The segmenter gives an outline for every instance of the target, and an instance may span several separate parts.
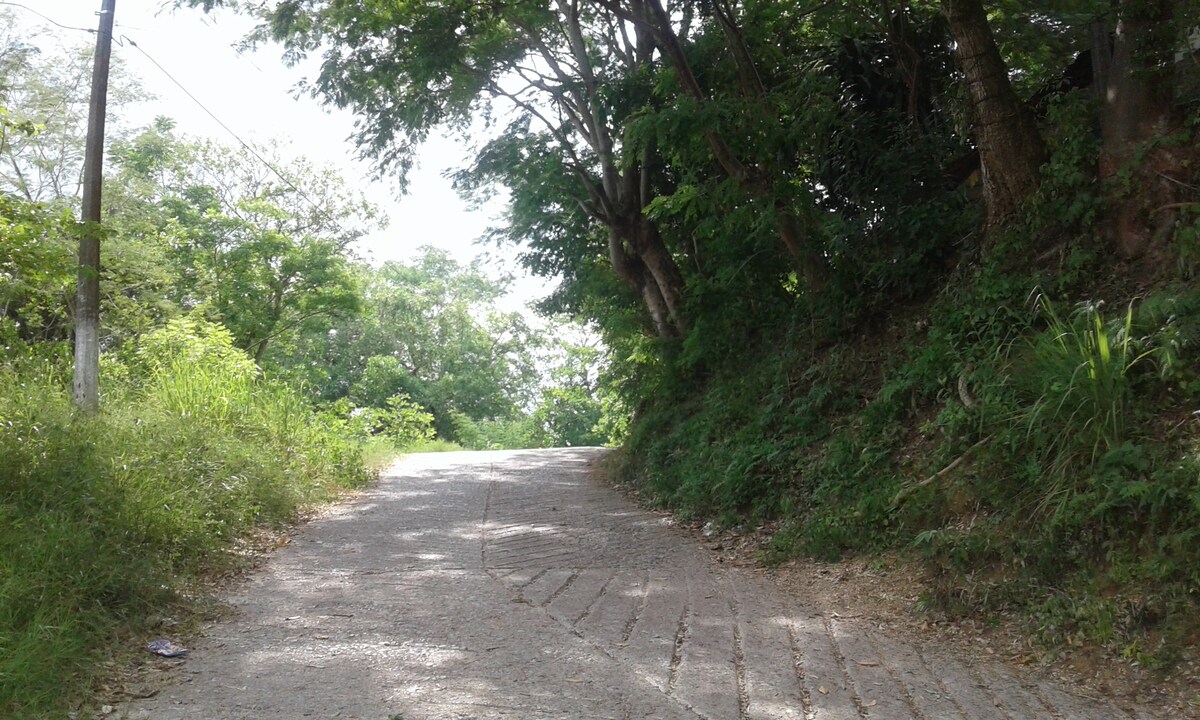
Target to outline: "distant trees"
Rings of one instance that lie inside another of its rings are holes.
[[[328,168],[318,168],[303,160],[284,162],[274,147],[235,151],[209,143],[188,143],[173,137],[171,121],[163,119],[126,142],[115,143],[112,151],[119,173],[115,178],[121,203],[109,210],[117,226],[154,238],[157,248],[178,278],[170,291],[173,301],[183,309],[201,309],[219,319],[260,365],[272,343],[297,332],[304,323],[327,324],[356,312],[359,300],[350,268],[353,259],[351,246],[377,218],[378,213]],[[255,155],[270,157],[270,167]]]
[[[86,124],[93,49],[85,45],[62,48],[46,37],[26,37],[11,8],[0,8],[0,107],[6,108],[9,121],[0,130],[0,186],[27,200],[43,202],[75,202],[80,189],[85,134],[80,132]],[[132,130],[123,121],[121,109],[147,96],[139,83],[124,72],[118,61],[112,68],[112,94],[109,100],[114,121],[109,129],[109,137],[120,137]]]
[[[159,118],[146,128],[119,131],[110,143],[102,257],[102,350],[122,357],[146,335],[182,318],[218,328],[268,376],[291,379],[319,401],[335,403],[347,413],[366,413],[396,438],[423,439],[427,423],[448,440],[473,423],[491,424],[481,444],[556,442],[561,434],[531,434],[530,415],[539,404],[550,369],[540,358],[546,338],[519,313],[497,309],[507,284],[493,279],[477,264],[462,265],[443,251],[425,247],[414,260],[373,267],[356,255],[355,243],[386,220],[332,169],[285,157],[286,148],[276,143],[238,149],[180,136],[169,118]],[[78,188],[77,145],[81,146],[83,115],[71,109],[81,102],[73,73],[87,74],[86,63],[58,63],[55,53],[0,36],[0,88],[13,110],[0,108],[0,343],[0,359],[29,353],[58,356],[69,343],[75,270],[73,205]],[[116,112],[138,94],[122,86],[119,75],[114,94]],[[592,396],[574,398],[575,405],[597,403]],[[591,431],[595,420],[580,420],[585,427],[571,435]]]
[[[279,353],[278,362],[287,362],[289,357],[322,358],[315,366],[300,366],[293,369],[329,398],[346,396],[359,405],[382,407],[388,398],[401,393],[428,408],[442,437],[455,438],[455,417],[460,415],[474,421],[515,419],[534,399],[540,378],[534,355],[542,340],[519,313],[500,311],[494,306],[506,290],[503,283],[490,279],[477,264],[461,265],[442,250],[426,247],[411,262],[388,262],[377,268],[358,265],[354,273],[361,292],[362,311],[337,323],[315,328],[299,340],[299,345]]]

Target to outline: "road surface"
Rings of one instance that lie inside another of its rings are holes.
[[[116,716],[137,720],[231,719],[462,720],[581,718],[692,720],[1029,720],[1045,718],[1122,719],[1146,717],[1047,683],[1029,683],[1005,666],[912,646],[872,631],[872,623],[800,606],[756,572],[716,565],[692,537],[639,508],[592,477],[598,449],[414,455],[393,468],[376,488],[302,528],[255,576],[227,599],[236,610],[228,621],[215,625],[176,672],[174,685],[118,709]]]

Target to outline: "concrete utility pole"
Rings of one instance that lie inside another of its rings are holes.
[[[75,315],[75,356],[73,390],[75,405],[86,412],[97,412],[99,404],[99,296],[102,172],[107,95],[115,4],[115,0],[102,0],[94,63],[84,164],[78,275]]]

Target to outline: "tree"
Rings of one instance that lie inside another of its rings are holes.
[[[534,355],[539,340],[519,313],[497,311],[495,304],[505,291],[504,283],[489,279],[478,264],[460,265],[444,251],[426,247],[410,262],[388,262],[378,268],[359,266],[357,273],[363,299],[362,314],[341,322],[328,331],[318,329],[300,339],[299,356],[322,358],[324,377],[309,377],[328,400],[346,396],[360,406],[382,407],[387,398],[402,392],[433,412],[440,436],[454,439],[453,417],[457,412],[475,421],[512,418],[531,403],[538,378]]]
[[[551,447],[603,445],[610,440],[601,429],[604,418],[604,408],[599,397],[601,372],[606,364],[601,349],[594,343],[575,343],[559,335],[555,343],[556,357],[549,373],[548,384],[543,390],[538,404],[531,416],[535,436],[540,445]],[[567,326],[559,331],[575,329]]]
[[[1115,28],[1102,21],[1101,27],[1112,32],[1111,46],[1106,37],[1093,48],[1104,93],[1101,127],[1103,142],[1099,176],[1109,181],[1110,240],[1121,257],[1131,260],[1156,245],[1162,246],[1177,222],[1181,174],[1189,162],[1187,149],[1178,150],[1161,141],[1183,130],[1184,120],[1176,99],[1176,79],[1180,71],[1175,57],[1181,44],[1187,45],[1186,34],[1180,31],[1184,4],[1171,0],[1125,0],[1116,5]],[[1125,182],[1119,176],[1127,172],[1134,180]]]
[[[69,332],[68,301],[74,289],[74,269],[71,250],[73,220],[69,211],[60,210],[7,193],[0,193],[0,345],[10,349],[64,340]]]
[[[999,228],[1013,219],[1025,198],[1029,197],[1038,186],[1040,168],[1046,157],[1045,145],[1031,114],[1018,98],[1012,86],[1007,68],[996,44],[981,0],[942,0],[942,6],[956,43],[956,53],[971,102],[973,133],[981,164],[988,228]]]
[[[659,337],[680,336],[686,329],[683,277],[673,253],[645,209],[653,199],[651,176],[658,161],[652,147],[631,142],[626,121],[639,108],[638,97],[654,63],[655,46],[643,27],[628,28],[617,16],[583,0],[566,0],[545,6],[531,3],[488,5],[421,3],[366,7],[322,0],[306,0],[261,6],[266,28],[259,38],[281,41],[293,62],[320,48],[324,51],[320,74],[309,86],[313,93],[340,107],[353,108],[363,120],[356,135],[360,147],[383,168],[408,169],[415,147],[440,123],[465,129],[486,100],[502,100],[515,114],[508,131],[532,138],[544,132],[576,181],[572,199],[607,233],[607,253],[613,273],[640,297]],[[210,7],[218,3],[195,0],[190,4]],[[626,92],[612,93],[620,85]]]
[[[302,159],[283,162],[278,146],[233,150],[211,143],[189,143],[173,137],[171,122],[162,119],[131,141],[117,144],[113,151],[125,184],[135,191],[126,195],[126,216],[158,218],[152,230],[179,279],[171,295],[182,309],[202,307],[230,329],[238,344],[262,364],[271,345],[313,323],[328,327],[333,320],[356,313],[359,299],[350,268],[353,244],[378,218],[377,210],[344,186],[344,181],[331,169],[317,167]]]
[[[11,120],[35,128],[37,132],[23,132],[7,125],[0,130],[0,188],[34,201],[76,204],[80,193],[93,48],[85,46],[61,46],[45,35],[16,33],[21,27],[10,10],[2,9],[0,13],[0,93],[0,106],[8,107]],[[149,97],[138,82],[124,71],[119,61],[114,61],[111,70],[109,106],[114,119],[105,133],[113,140],[127,136],[131,129],[123,120],[123,110]]]
[[[759,119],[771,114],[768,93],[739,18],[735,4],[724,0],[714,0],[705,7],[724,40],[736,71],[737,107],[730,113],[747,121],[732,130],[734,134],[756,125],[755,161],[747,162],[727,139],[730,129],[705,126],[702,133],[715,159],[725,174],[745,190],[769,201],[780,240],[798,270],[812,289],[819,289],[828,278],[819,238],[812,237],[815,226],[807,216],[809,207],[797,206],[796,200],[785,192],[789,178],[776,160],[782,155],[775,139],[779,134],[777,128],[765,129]],[[683,37],[693,30],[694,13],[690,4],[682,3],[678,12],[668,11],[659,0],[609,0],[601,4],[623,19],[646,31],[673,68],[683,92],[694,104],[694,111],[701,116],[708,114],[709,94],[702,86],[687,54]]]

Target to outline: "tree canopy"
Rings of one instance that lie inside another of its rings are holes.
[[[706,333],[703,307],[725,292],[810,296],[831,284],[860,298],[871,289],[917,292],[930,274],[925,269],[973,227],[959,192],[964,183],[982,187],[989,236],[1002,231],[1038,185],[1047,150],[1034,115],[1071,91],[1113,83],[1173,56],[1192,13],[1182,3],[1158,2],[1157,16],[1132,2],[1113,14],[1105,3],[1079,2],[1035,13],[1013,2],[989,14],[979,1],[791,5],[767,2],[624,0],[574,0],[476,5],[468,3],[348,3],[329,0],[294,0],[246,6],[263,20],[254,40],[280,42],[289,61],[319,55],[321,68],[304,86],[325,102],[351,109],[360,119],[355,138],[363,153],[403,178],[421,142],[435,127],[448,126],[473,135],[480,146],[477,161],[457,176],[465,193],[506,186],[512,199],[508,224],[497,234],[522,246],[530,268],[564,279],[563,300],[593,287],[601,304],[617,294],[639,303],[647,326],[661,339]],[[1149,15],[1167,21],[1132,61],[1123,56],[1124,28]],[[1098,118],[1116,118],[1129,109],[1102,108]],[[1123,243],[1142,230],[1122,228]],[[1094,73],[1071,70],[1089,62]]]

